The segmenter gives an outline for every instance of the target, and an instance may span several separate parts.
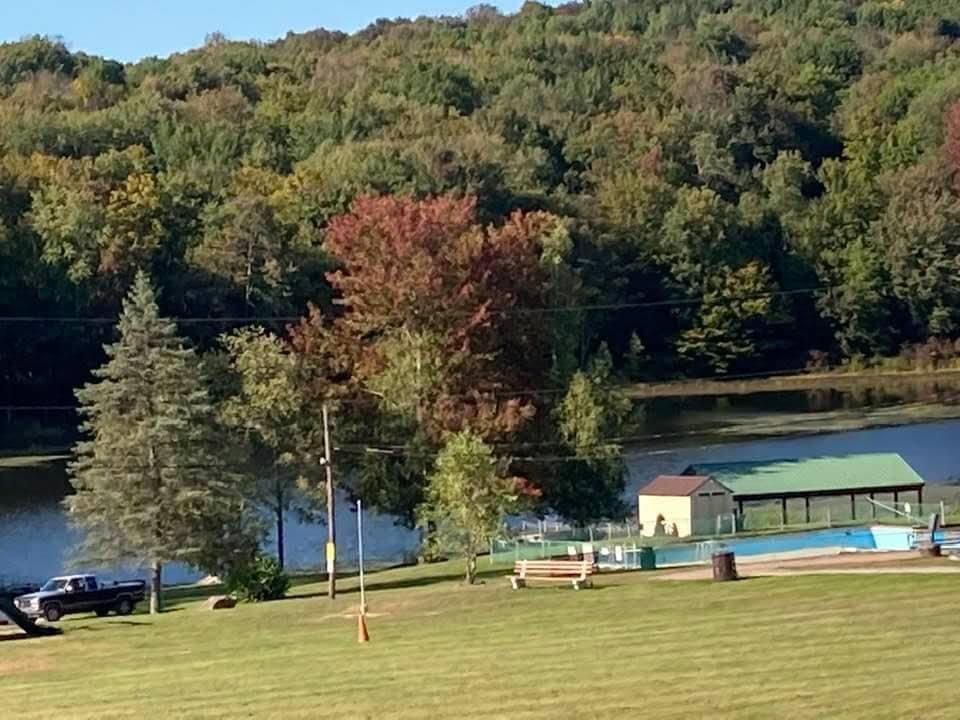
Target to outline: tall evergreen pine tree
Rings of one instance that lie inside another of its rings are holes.
[[[243,476],[231,472],[223,457],[225,448],[216,430],[213,411],[198,357],[178,339],[174,323],[161,317],[149,279],[141,271],[125,301],[119,323],[119,341],[105,348],[109,360],[94,373],[96,380],[77,391],[87,439],[77,444],[70,479],[77,493],[66,500],[72,522],[83,531],[83,539],[76,552],[78,561],[108,564],[134,562],[151,566],[151,614],[161,611],[161,574],[164,563],[183,562],[208,571],[219,571],[254,551],[260,530],[255,513],[248,511]]]

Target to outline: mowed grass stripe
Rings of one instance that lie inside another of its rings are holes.
[[[356,646],[352,619],[329,616],[348,612],[357,596],[347,591],[333,604],[320,596],[209,614],[193,604],[155,620],[135,615],[142,627],[84,618],[65,623],[68,634],[58,640],[0,645],[0,663],[45,660],[46,671],[4,674],[0,682],[5,708],[15,717],[44,717],[61,710],[80,717],[133,717],[162,711],[162,717],[615,717],[618,711],[659,717],[913,717],[918,711],[937,718],[954,691],[931,674],[929,644],[958,630],[949,599],[955,581],[947,576],[817,577],[763,579],[728,585],[651,581],[644,575],[604,577],[602,589],[577,592],[559,588],[511,592],[500,579],[479,588],[462,588],[448,580],[409,589],[389,589],[391,581],[430,581],[422,568],[380,574],[383,589],[370,593],[373,610],[388,613],[370,620],[373,644]],[[938,661],[941,672],[958,669],[946,652]],[[298,592],[316,592],[320,586],[306,586]]]

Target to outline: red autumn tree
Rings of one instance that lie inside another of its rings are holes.
[[[354,202],[349,213],[331,221],[326,234],[326,250],[339,260],[340,269],[328,276],[347,309],[340,322],[356,351],[355,373],[399,405],[415,406],[418,423],[432,435],[467,425],[488,436],[510,431],[532,413],[530,402],[499,402],[496,398],[542,374],[549,364],[548,337],[535,315],[508,312],[517,308],[542,305],[547,279],[540,263],[541,237],[557,221],[547,213],[515,213],[502,226],[484,227],[476,221],[476,203],[472,197],[443,196],[419,200],[403,197],[362,197]]]

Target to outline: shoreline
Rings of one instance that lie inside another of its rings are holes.
[[[873,371],[843,372],[792,373],[778,376],[769,374],[737,380],[707,379],[628,384],[623,389],[632,400],[658,398],[698,397],[820,390],[849,390],[859,388],[886,388],[897,385],[906,386],[920,383],[943,382],[960,387],[960,368],[945,368],[932,370]]]
[[[889,406],[866,410],[859,423],[854,415],[863,413],[851,410],[841,411],[836,410],[805,413],[757,413],[751,418],[754,424],[776,424],[777,419],[800,420],[806,423],[831,420],[826,416],[842,414],[846,417],[834,418],[835,426],[812,428],[797,428],[794,422],[778,424],[783,429],[764,432],[759,430],[738,432],[737,428],[729,423],[722,427],[652,435],[648,438],[654,442],[645,445],[646,438],[624,444],[624,457],[631,457],[664,454],[685,450],[699,450],[726,445],[788,439],[799,439],[838,434],[950,422],[960,420],[960,406],[925,403],[915,403],[908,405]],[[896,408],[902,409],[923,408],[939,412],[924,413],[912,418],[902,413],[888,418],[875,416]],[[689,437],[690,442],[669,442],[670,438]],[[702,444],[695,442],[697,437],[712,440]]]

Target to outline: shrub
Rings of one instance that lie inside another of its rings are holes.
[[[277,560],[272,557],[263,555],[258,555],[249,562],[234,568],[227,576],[226,581],[227,591],[247,602],[260,602],[280,599],[284,597],[290,586],[290,579],[282,570]]]
[[[815,349],[809,352],[808,359],[806,366],[806,370],[811,373],[825,372],[830,370],[831,366],[829,353]]]

